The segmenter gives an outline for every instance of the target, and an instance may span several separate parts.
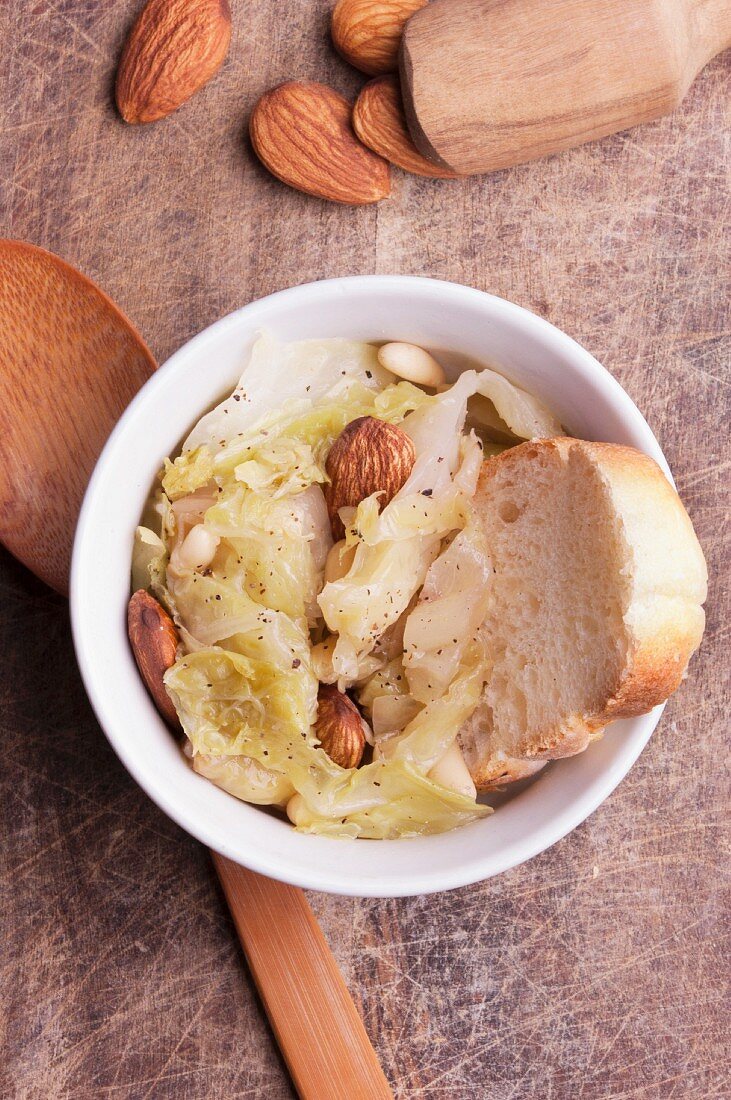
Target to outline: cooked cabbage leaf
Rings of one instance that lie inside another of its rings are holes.
[[[483,648],[479,643],[473,643],[465,655],[464,661],[445,694],[429,702],[405,727],[401,733],[379,742],[379,752],[385,759],[400,759],[408,761],[412,766],[426,773],[443,757],[446,751],[454,741],[458,731],[474,710],[481,696],[487,677],[487,664]]]
[[[336,404],[347,404],[348,391],[354,382],[362,389],[372,390],[374,398],[391,380],[392,376],[379,365],[376,347],[366,343],[342,339],[312,340],[281,343],[269,333],[263,333],[254,342],[248,363],[232,394],[199,421],[184,443],[183,452],[205,445],[214,453],[229,441],[249,432],[263,417],[280,408],[286,403],[299,400],[314,403],[326,398]]]
[[[468,501],[459,488],[450,486],[436,497],[426,496],[421,493],[398,494],[380,514],[378,494],[373,494],[358,505],[353,519],[346,532],[346,541],[348,545],[373,547],[388,541],[401,541],[422,536],[437,536],[441,538],[464,525],[469,513]]]
[[[325,585],[318,599],[327,625],[338,637],[333,655],[333,668],[338,676],[353,681],[360,679],[363,660],[370,654],[379,638],[401,615],[424,580],[428,567],[439,551],[440,535],[423,536],[417,535],[409,539],[382,542],[373,546],[359,544],[353,565],[345,578]]]
[[[301,796],[296,825],[299,830],[344,836],[382,838],[441,831],[485,815],[486,809],[430,780],[412,763],[413,753],[404,751],[393,762],[377,761],[357,770],[339,768],[316,743],[311,733],[301,686],[308,673],[300,669],[277,673],[264,662],[253,661],[230,651],[214,648],[183,656],[165,675],[165,681],[195,755],[251,759],[277,776],[284,776]]]
[[[287,777],[267,769],[247,756],[214,756],[201,753],[193,756],[192,763],[194,770],[237,798],[257,805],[274,805],[284,808],[288,800],[294,793],[294,789]]]
[[[198,422],[174,462],[166,461],[162,476],[161,533],[140,527],[135,544],[134,583],[152,588],[174,615],[185,653],[166,674],[165,682],[188,738],[194,769],[234,795],[259,804],[285,805],[299,830],[339,836],[396,837],[444,831],[490,812],[429,777],[479,700],[485,676],[485,654],[474,639],[489,593],[489,565],[471,504],[484,454],[476,435],[463,433],[468,400],[477,394],[518,437],[559,434],[560,426],[536,400],[491,371],[466,371],[447,392],[431,396],[408,382],[397,382],[378,365],[376,347],[351,340],[311,340],[287,345],[266,334],[255,341],[249,363],[232,394]],[[365,414],[402,426],[414,442],[416,461],[406,484],[384,508],[376,494],[345,515],[348,544],[356,548],[348,575],[323,587],[323,569],[333,540],[323,489],[329,448],[348,423]],[[340,769],[319,746],[314,732],[319,681],[352,687],[379,735],[373,762],[357,769]],[[197,523],[210,535],[194,568],[184,540]]]
[[[380,697],[400,697],[407,694],[409,690],[403,666],[401,653],[393,658],[373,673],[359,689],[357,695],[358,702],[370,717],[375,700]]]
[[[479,520],[474,517],[430,566],[417,604],[408,617],[405,628],[403,662],[411,694],[418,700],[425,703],[442,696],[454,677],[467,648],[485,617],[489,602],[492,567],[485,536]]]
[[[460,460],[461,431],[472,381],[468,377],[464,383],[459,379],[450,390],[433,397],[404,420],[403,427],[414,443],[415,463],[407,481],[379,516],[376,496],[360,503],[346,538],[357,547],[353,564],[345,578],[326,584],[318,599],[328,628],[338,635],[332,662],[338,675],[355,682],[359,677],[359,667],[384,632],[397,621],[423,583],[430,564],[438,554],[442,538],[451,531],[463,527],[470,513],[466,496],[451,484]]]
[[[314,622],[320,612],[315,598],[321,586],[324,563],[331,541],[326,507],[320,486],[312,486],[306,491],[287,497],[263,497],[237,482],[229,482],[205,516],[205,526],[222,540],[222,549],[219,554],[221,576],[236,583],[257,604],[285,613],[293,619]]]
[[[547,438],[555,437],[563,434],[563,429],[559,422],[539,399],[509,381],[502,375],[488,368],[467,374],[476,375],[473,393],[479,393],[491,400],[500,417],[515,435],[522,439]]]
[[[286,672],[294,662],[309,663],[310,649],[306,621],[294,619],[284,612],[263,606],[245,591],[239,589],[237,580],[229,578],[228,574],[213,573],[206,575],[196,572],[174,575],[170,566],[167,572],[168,587],[177,616],[198,645],[204,647],[216,645],[254,659],[265,659],[274,667]]]
[[[132,587],[134,591],[151,587],[163,581],[167,559],[167,551],[164,543],[160,536],[150,529],[143,526],[137,526],[135,534],[132,561]]]
[[[306,801],[297,808],[296,824],[298,831],[328,836],[375,839],[393,839],[438,834],[486,817],[493,812],[491,808],[435,782],[414,769],[406,760],[397,759],[389,762],[372,764],[353,773],[352,791],[342,791],[340,802],[329,806],[327,813],[319,813]],[[362,798],[361,789],[367,792],[368,798]],[[339,817],[341,809],[347,810]]]

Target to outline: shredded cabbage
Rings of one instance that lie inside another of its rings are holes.
[[[238,481],[258,493],[264,493],[276,499],[297,493],[316,483],[324,483],[327,479],[326,473],[316,460],[310,445],[297,439],[281,436],[264,442],[253,448],[250,457],[235,466],[234,475]]]
[[[456,673],[465,651],[484,619],[488,608],[492,568],[484,533],[479,523],[472,519],[433,563],[428,571],[417,605],[408,617],[405,630],[403,662],[411,694],[419,701],[426,703],[437,698],[445,692]]]
[[[310,671],[302,669],[274,672],[263,662],[253,661],[225,649],[208,649],[183,657],[165,674],[165,682],[195,755],[244,757],[287,779],[301,796],[304,809],[297,823],[298,829],[345,836],[381,838],[439,831],[485,815],[487,809],[425,778],[423,767],[414,767],[412,753],[404,750],[394,762],[378,761],[357,770],[340,768],[318,747],[310,729],[302,687]],[[436,736],[445,736],[441,728]]]
[[[213,477],[213,458],[207,447],[199,447],[193,451],[183,454],[172,462],[166,458],[162,484],[163,490],[171,501],[187,496],[207,485]]]
[[[401,731],[414,719],[421,709],[421,704],[410,695],[381,695],[374,698],[371,710],[372,714],[372,728],[375,740],[378,741],[390,735]]]
[[[469,514],[469,499],[451,481],[459,466],[462,427],[475,372],[467,372],[447,391],[431,398],[405,420],[403,427],[414,443],[416,459],[409,479],[379,515],[377,499],[370,498],[360,504],[347,533],[347,541],[357,547],[353,563],[346,577],[326,585],[318,599],[328,628],[338,635],[332,662],[338,675],[357,681],[362,663],[385,630],[396,622],[423,583],[429,566],[438,554],[443,536],[464,526]]]
[[[393,377],[378,364],[377,350],[373,345],[343,339],[311,340],[282,344],[266,332],[253,345],[249,361],[232,395],[201,419],[185,441],[182,451],[187,452],[204,445],[214,452],[246,434],[263,419],[289,402],[299,401],[310,406],[327,401],[336,405],[348,404],[351,391],[369,392],[374,400],[388,385]],[[364,414],[356,413],[348,419]]]
[[[185,732],[194,770],[229,792],[252,803],[284,806],[298,829],[325,835],[384,838],[444,831],[489,813],[468,795],[448,789],[428,774],[449,749],[480,698],[488,664],[476,636],[489,598],[490,563],[471,502],[483,460],[483,443],[464,427],[469,398],[478,395],[509,433],[524,437],[557,434],[561,428],[538,402],[491,371],[466,371],[448,391],[432,396],[408,382],[396,382],[379,366],[375,346],[343,339],[282,344],[267,334],[255,341],[249,362],[232,394],[198,422],[175,460],[166,460],[151,525],[137,528],[132,576],[136,587],[150,587],[174,616],[184,652],[164,678]],[[323,586],[325,561],[333,543],[325,496],[327,451],[348,423],[366,414],[402,426],[414,443],[416,460],[406,484],[383,509],[377,493],[343,514],[347,545],[355,550],[347,576]],[[375,728],[374,761],[358,769],[342,769],[322,750],[315,734],[318,684],[322,682],[352,690]],[[203,560],[190,563],[199,546],[211,548]],[[196,551],[184,542],[194,526]]]
[[[472,713],[477,705],[487,678],[487,664],[482,646],[476,642],[470,645],[463,663],[446,692],[423,707],[398,735],[386,739],[378,744],[383,758],[406,760],[416,768],[426,773],[439,761],[454,741],[459,729]]]
[[[215,756],[198,753],[192,760],[194,770],[237,798],[259,805],[273,805],[283,808],[294,793],[294,789],[287,777],[264,767],[249,757],[243,756]]]
[[[160,536],[149,528],[142,526],[138,526],[135,533],[132,562],[132,585],[133,591],[144,588],[152,587],[163,579],[167,560],[167,553],[165,545]]]

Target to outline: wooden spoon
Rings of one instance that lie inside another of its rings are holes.
[[[731,0],[439,0],[435,0],[413,14],[404,31],[400,61],[404,106],[412,136],[422,155],[459,174],[491,171],[544,156],[657,118],[675,109],[700,70],[731,43]]]
[[[155,368],[153,356],[129,321],[91,281],[52,254],[23,242],[0,240],[0,541],[41,578],[61,593],[67,593],[71,543],[82,496],[99,452],[125,406]],[[307,1100],[382,1100],[393,1096],[334,958],[301,890],[254,873],[213,852],[213,859],[250,967],[276,1037],[300,1096]]]
[[[90,280],[54,255],[19,241],[0,241],[0,538],[10,551],[56,591],[67,595],[71,547],[80,504],[92,470],[103,445],[120,414],[157,366],[151,353],[125,316]]]

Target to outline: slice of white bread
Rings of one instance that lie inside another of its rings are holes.
[[[546,761],[579,753],[614,719],[642,714],[667,698],[678,686],[703,633],[707,575],[703,554],[688,516],[675,490],[653,460],[630,447],[561,438],[524,443],[484,463],[475,501],[483,522],[494,567],[493,598],[482,629],[493,664],[480,706],[460,732],[458,739],[477,789],[488,790],[535,773]]]

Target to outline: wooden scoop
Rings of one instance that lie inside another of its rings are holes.
[[[0,241],[0,540],[35,573],[58,591],[66,594],[72,538],[83,492],[103,443],[134,393],[155,369],[155,359],[128,320],[92,282],[52,254],[22,242]],[[299,1095],[308,1100],[384,1100],[393,1096],[336,963],[301,890],[260,876],[214,853],[213,858],[255,981]]]
[[[731,0],[434,0],[409,19],[402,41],[401,72],[404,103],[412,135],[422,154],[460,174],[486,172],[537,158],[657,118],[675,109],[704,64],[731,44]]]

